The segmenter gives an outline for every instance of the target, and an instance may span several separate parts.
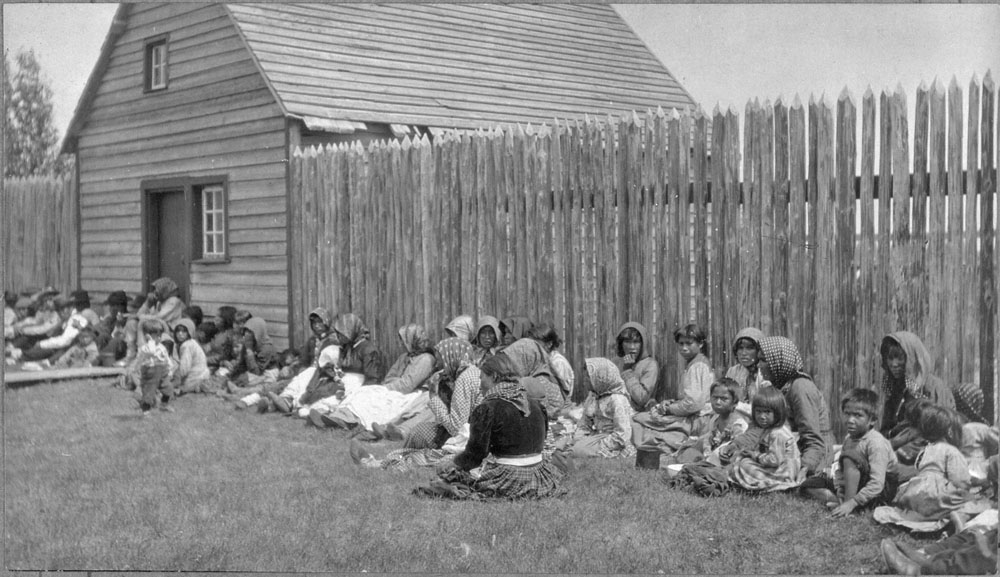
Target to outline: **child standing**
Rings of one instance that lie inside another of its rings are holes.
[[[78,368],[91,367],[98,359],[99,355],[99,351],[95,340],[96,334],[92,326],[88,326],[81,329],[75,338],[73,346],[68,349],[51,364],[55,368]]]
[[[157,405],[157,396],[159,396],[161,410],[173,412],[173,408],[167,405],[173,394],[171,380],[173,366],[167,349],[161,342],[163,330],[163,323],[158,320],[146,319],[140,325],[139,337],[141,344],[138,349],[135,361],[139,371],[139,381],[141,393],[140,408],[144,416],[148,415],[150,410]]]
[[[694,426],[688,441],[682,444],[675,453],[667,457],[667,464],[685,464],[706,460],[714,465],[721,466],[720,448],[748,430],[750,424],[742,412],[735,410],[744,388],[735,380],[725,377],[713,383],[710,392],[710,402],[714,413],[700,417]]]
[[[799,485],[803,481],[805,472],[801,465],[800,453],[793,435],[786,421],[788,412],[786,401],[781,392],[772,387],[766,387],[757,392],[752,402],[753,424],[760,429],[760,440],[756,447],[742,452],[734,461],[730,474],[730,481],[737,486],[750,491],[770,492],[788,489]]]
[[[889,503],[895,495],[898,485],[898,461],[889,441],[876,429],[879,399],[877,393],[868,389],[854,388],[842,399],[841,409],[847,432],[840,455],[840,465],[832,479],[825,474],[810,478],[802,486],[802,490],[806,495],[824,502],[832,511],[833,517],[844,517],[853,512],[856,508]]]
[[[942,526],[952,512],[962,515],[978,513],[989,507],[987,502],[975,499],[969,492],[970,478],[968,461],[949,439],[957,426],[957,416],[954,410],[932,404],[924,407],[919,416],[917,426],[921,435],[928,443],[916,460],[916,475],[900,487],[891,507],[879,507],[876,511],[875,520],[881,523],[894,523],[915,530],[925,530],[928,522]]]

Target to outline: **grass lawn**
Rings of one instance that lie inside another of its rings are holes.
[[[565,498],[536,502],[504,503],[442,502],[411,496],[411,488],[432,478],[430,469],[404,474],[355,467],[349,457],[346,433],[314,429],[298,419],[244,412],[214,397],[183,397],[175,401],[176,412],[140,417],[134,396],[100,381],[74,381],[5,391],[3,411],[5,491],[5,567],[13,570],[108,570],[410,572],[762,574],[871,574],[885,570],[877,548],[881,538],[899,533],[873,523],[870,512],[847,520],[831,520],[821,506],[786,495],[751,496],[734,494],[711,500],[666,488],[657,473],[634,470],[632,462],[578,461]],[[373,452],[380,456],[398,444],[373,444]]]

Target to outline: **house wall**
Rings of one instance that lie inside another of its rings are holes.
[[[286,197],[286,120],[221,4],[131,4],[125,31],[116,42],[77,142],[81,216],[81,286],[99,298],[116,289],[143,293],[142,276],[141,181],[152,179],[225,175],[228,179],[229,263],[191,265],[190,303],[200,305],[209,316],[224,303],[247,309],[266,319],[279,347],[287,343],[288,325]],[[169,83],[166,91],[143,93],[143,40],[165,33],[169,34]]]

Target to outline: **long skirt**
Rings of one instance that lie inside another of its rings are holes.
[[[428,404],[429,396],[427,392],[419,390],[406,394],[396,391],[392,391],[381,385],[363,386],[352,394],[345,397],[334,412],[334,416],[338,417],[347,422],[355,422],[366,430],[370,430],[373,423],[385,424],[417,414]]]
[[[633,415],[632,438],[634,446],[640,451],[657,452],[668,454],[675,452],[689,438],[694,417],[685,417],[669,415],[661,415],[650,412],[642,412]]]
[[[453,469],[440,478],[431,482],[430,486],[417,487],[413,492],[418,495],[461,500],[508,500],[537,499],[566,495],[567,489],[560,484],[565,473],[553,464],[551,460],[545,459],[539,463],[527,466],[504,465],[493,462],[485,462],[477,479],[470,472]]]

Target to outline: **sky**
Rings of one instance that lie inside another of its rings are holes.
[[[789,101],[797,94],[806,102],[825,93],[832,104],[846,86],[858,103],[867,86],[877,91],[902,85],[912,109],[914,91],[920,82],[941,78],[946,85],[954,74],[965,91],[973,74],[1000,73],[1000,44],[996,38],[1000,25],[1000,5],[828,4],[732,4],[726,5],[646,4],[617,6],[618,12],[708,113],[718,104],[724,109],[733,105],[741,114],[748,99],[776,100],[780,95]],[[13,55],[19,49],[33,49],[54,92],[54,115],[60,135],[64,134],[99,52],[117,4],[40,4],[3,4],[4,47]]]

